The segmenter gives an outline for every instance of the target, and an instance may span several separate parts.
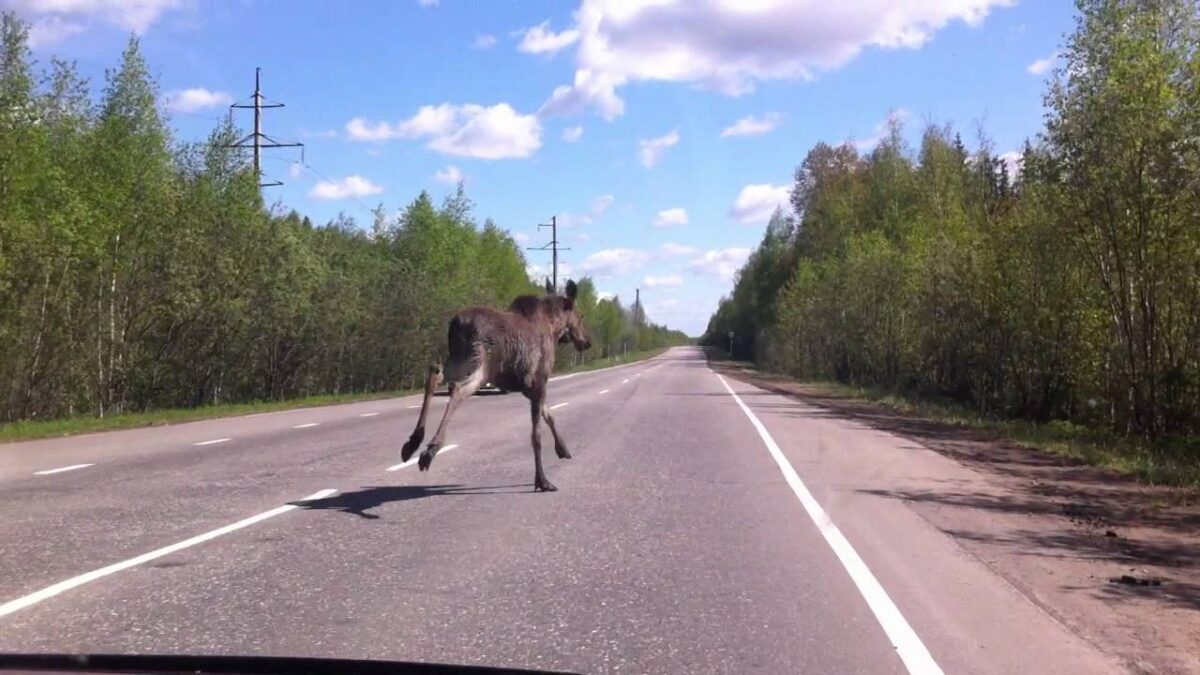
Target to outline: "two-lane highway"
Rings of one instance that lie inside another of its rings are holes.
[[[520,395],[475,397],[462,407],[430,472],[398,464],[398,448],[415,421],[417,396],[0,447],[0,650],[301,655],[434,661],[602,672],[1081,672],[1111,672],[1116,666],[903,505],[871,495],[872,488],[954,478],[963,468],[925,449],[711,373],[698,349],[680,347],[652,361],[555,380],[549,402],[575,459],[557,460],[546,430],[546,467],[558,493],[533,493],[528,404]],[[430,418],[436,424],[446,399],[439,397]]]

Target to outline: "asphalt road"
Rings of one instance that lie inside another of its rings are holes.
[[[652,361],[557,379],[548,400],[575,459],[557,460],[548,431],[543,429],[547,473],[558,493],[533,493],[528,404],[520,395],[478,396],[464,404],[430,473],[397,466],[399,447],[416,419],[418,396],[0,446],[0,651],[240,654],[410,660],[599,672],[676,673],[1051,673],[1119,673],[1117,666],[903,504],[878,494],[915,485],[951,484],[967,470],[934,452],[789,399],[713,374],[695,348],[677,348]],[[438,398],[430,418],[439,419],[446,398]]]

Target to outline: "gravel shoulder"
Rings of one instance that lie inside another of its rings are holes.
[[[968,490],[939,488],[893,491],[887,494],[931,523],[1073,631],[1140,673],[1200,673],[1200,502],[1195,491],[1141,484],[1130,477],[1041,452],[986,432],[956,427],[902,414],[862,400],[835,396],[800,382],[715,361],[712,369],[771,391],[795,397],[836,414],[913,441],[953,459],[976,472],[980,480]]]

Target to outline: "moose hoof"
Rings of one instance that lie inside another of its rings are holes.
[[[569,451],[565,446],[556,446],[555,450],[558,458],[563,459],[571,459],[572,455]]]
[[[420,455],[418,463],[419,469],[420,471],[424,471],[428,470],[430,466],[433,459],[433,455],[429,452],[425,452]]]
[[[400,457],[402,462],[407,462],[412,456],[419,445],[419,441],[414,443],[411,439],[410,441],[406,442],[402,448]]]
[[[544,477],[540,479],[535,479],[535,492],[542,492],[540,491],[550,492],[557,491],[556,487],[546,479]]]

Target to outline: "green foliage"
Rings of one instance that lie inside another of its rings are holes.
[[[96,415],[112,420],[136,418],[128,414],[328,394],[338,395],[420,388],[428,363],[444,349],[448,316],[465,305],[507,306],[516,295],[540,291],[526,276],[524,256],[506,232],[489,220],[479,227],[462,187],[439,206],[424,192],[393,219],[380,207],[369,231],[345,216],[318,227],[299,214],[269,215],[246,157],[227,146],[241,135],[230,123],[220,124],[204,143],[176,144],[157,105],[158,89],[134,39],[130,40],[117,69],[108,72],[100,101],[95,106],[73,65],[53,60],[40,79],[27,47],[27,27],[10,13],[0,14],[0,421],[39,420]],[[638,326],[612,302],[598,301],[592,282],[581,280],[579,304],[587,322],[608,322],[594,352],[606,357],[625,339],[631,352],[686,339],[657,326]]]
[[[636,304],[627,309],[621,305],[619,298],[600,299],[590,277],[579,280],[576,306],[588,331],[593,346],[588,353],[579,354],[570,345],[561,345],[558,350],[557,367],[561,369],[593,362],[616,363],[671,346],[686,344],[690,341],[686,334],[648,321],[642,308]]]
[[[903,145],[897,124],[871,155],[862,157],[850,146],[816,145],[797,169],[792,201],[798,220],[790,230],[775,222],[739,274],[734,288],[710,320],[705,342],[726,346],[728,331],[734,331],[733,354],[791,374],[903,391],[968,405],[979,413],[1044,422],[1054,420],[1161,441],[1200,432],[1200,134],[1200,8],[1189,0],[1080,0],[1077,29],[1064,51],[1065,64],[1047,90],[1047,129],[1023,151],[1021,175],[1015,177],[985,143],[971,155],[949,128],[927,128],[915,157]]]

